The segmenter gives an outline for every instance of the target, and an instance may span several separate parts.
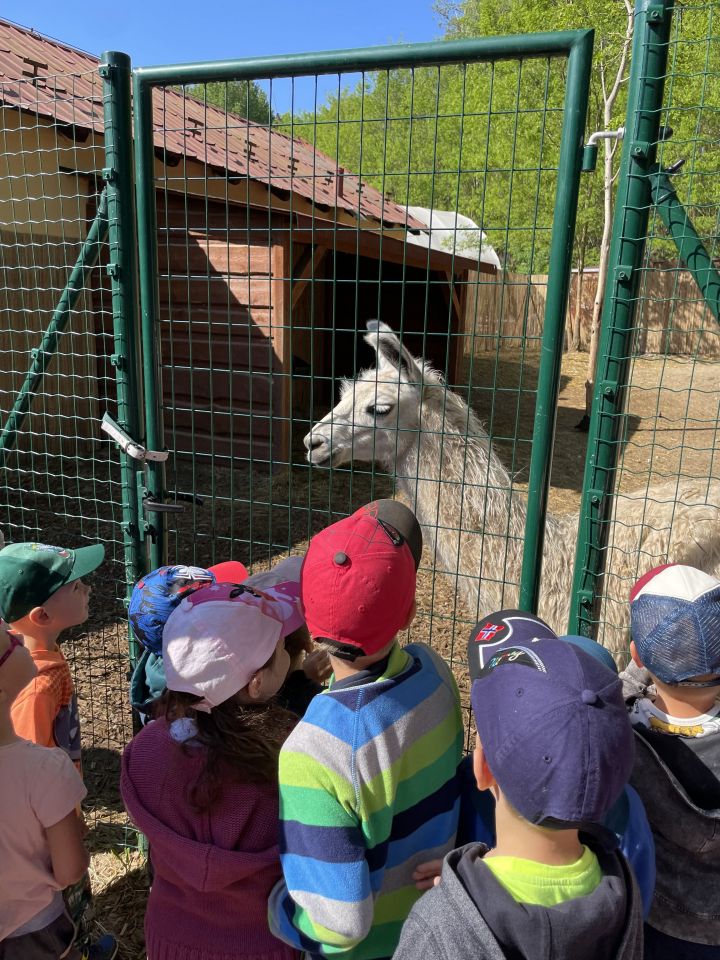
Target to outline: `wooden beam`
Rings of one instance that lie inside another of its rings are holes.
[[[292,288],[291,309],[295,309],[310,279],[315,275],[328,251],[327,247],[319,246],[308,246],[303,252],[292,272],[291,283]]]
[[[449,270],[446,270],[446,275],[449,286],[449,290],[452,296],[452,300],[455,312],[459,323],[462,318],[462,314],[460,300],[455,286],[453,273]]]
[[[497,271],[494,266],[437,250],[425,248],[389,236],[378,229],[374,231],[351,229],[339,224],[335,226],[325,222],[320,226],[316,220],[315,229],[310,229],[310,220],[297,216],[298,226],[293,228],[293,239],[295,243],[321,244],[333,251],[406,265],[410,267],[444,272],[451,268],[457,273],[468,270],[495,275]]]

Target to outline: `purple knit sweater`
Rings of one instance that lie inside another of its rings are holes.
[[[122,761],[121,792],[129,815],[149,841],[155,874],[144,920],[148,960],[294,960],[298,955],[270,934],[267,921],[267,896],[281,874],[278,850],[278,788],[267,785],[228,785],[219,804],[209,813],[198,814],[187,801],[188,792],[203,764],[202,748],[194,748],[191,754],[171,738],[166,720],[156,720],[144,728],[125,749]]]

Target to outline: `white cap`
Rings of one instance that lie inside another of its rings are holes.
[[[189,693],[204,698],[194,708],[207,712],[225,701],[247,686],[253,674],[269,660],[281,636],[285,634],[282,605],[232,584],[215,584],[190,594],[173,610],[163,630],[162,645],[167,687],[171,691]]]

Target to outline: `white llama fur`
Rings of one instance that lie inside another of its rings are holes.
[[[396,478],[399,495],[415,510],[428,545],[434,550],[436,570],[456,577],[459,596],[470,618],[517,605],[526,515],[526,498],[512,488],[510,475],[494,451],[484,426],[464,401],[445,385],[440,375],[427,362],[415,359],[386,324],[370,321],[365,340],[377,352],[377,368],[362,370],[355,380],[342,383],[340,402],[304,437],[309,462],[317,466],[335,466],[357,460],[378,463]],[[602,641],[617,655],[627,650],[628,594],[639,574],[669,559],[692,565],[720,578],[720,481],[683,479],[615,498],[600,620]],[[539,614],[558,632],[566,631],[579,514],[548,515],[545,533]]]

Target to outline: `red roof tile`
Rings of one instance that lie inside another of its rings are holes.
[[[357,218],[417,229],[424,226],[408,216],[407,212],[357,176],[337,168],[333,160],[304,141],[222,111],[169,88],[157,89],[153,92],[154,145],[172,154],[189,157],[234,176],[248,177],[278,191],[292,193],[325,208],[337,208]],[[98,58],[6,21],[0,20],[0,103],[103,134],[102,86],[97,72]]]

